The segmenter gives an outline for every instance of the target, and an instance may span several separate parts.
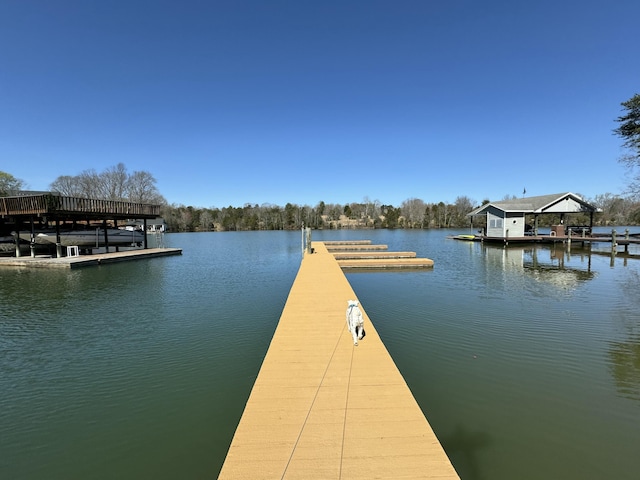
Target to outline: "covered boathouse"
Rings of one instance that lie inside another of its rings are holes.
[[[594,214],[601,210],[590,204],[574,193],[567,192],[565,193],[513,199],[488,203],[479,207],[468,214],[469,217],[486,216],[486,226],[482,236],[486,238],[512,239],[538,235],[538,216],[548,214],[558,214],[560,218],[560,224],[551,226],[551,236],[563,236],[568,233],[568,229],[572,229],[574,233],[590,234],[592,230]],[[564,220],[566,214],[589,214],[589,225],[567,226]],[[533,225],[527,225],[526,220],[526,215],[533,216]]]
[[[9,233],[15,238],[16,246],[16,256],[20,255],[19,245],[21,232],[29,232],[32,236],[31,243],[33,247],[33,235],[37,230],[47,226],[53,229],[57,237],[56,247],[56,257],[62,257],[62,251],[60,241],[61,226],[68,222],[73,224],[80,223],[101,225],[104,236],[104,241],[108,252],[109,240],[107,233],[108,221],[116,229],[119,221],[123,222],[133,219],[141,219],[144,223],[143,231],[146,231],[146,220],[156,219],[160,213],[160,205],[145,204],[122,201],[115,201],[89,198],[65,196],[55,192],[25,192],[21,195],[0,197],[0,237],[6,238]],[[143,248],[148,249],[146,235],[143,235]]]

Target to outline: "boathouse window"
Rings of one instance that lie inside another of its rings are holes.
[[[491,219],[490,222],[490,228],[501,228],[503,227],[502,220],[503,219]]]

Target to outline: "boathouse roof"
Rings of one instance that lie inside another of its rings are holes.
[[[471,216],[485,215],[489,209],[494,208],[505,212],[527,214],[562,213],[591,212],[596,212],[601,211],[597,207],[583,200],[580,196],[570,192],[552,194],[539,196],[518,198],[488,203],[479,207],[466,215]]]
[[[27,192],[29,193],[13,196],[0,197],[0,218],[11,217],[41,217],[45,216],[51,219],[127,219],[137,218],[144,219],[159,217],[160,212],[160,205],[145,204],[123,201],[114,201],[98,199],[64,196],[55,192],[37,193]]]

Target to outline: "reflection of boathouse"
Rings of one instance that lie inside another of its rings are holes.
[[[121,201],[115,201],[64,196],[56,193],[43,193],[5,197],[0,197],[0,236],[12,235],[16,243],[16,256],[20,255],[19,245],[20,239],[28,238],[33,249],[39,237],[50,236],[52,245],[56,245],[56,256],[62,256],[63,239],[70,231],[77,232],[83,229],[92,228],[93,235],[98,237],[97,242],[108,251],[110,245],[117,247],[120,241],[119,237],[124,237],[128,242],[132,234],[125,234],[125,230],[120,230],[118,223],[133,219],[140,219],[143,223],[142,233],[147,231],[147,221],[155,219],[159,216],[160,206]],[[146,236],[141,233],[139,238],[144,248],[148,248]]]
[[[580,283],[593,279],[595,275],[591,270],[591,251],[585,251],[572,255],[569,250],[555,245],[540,246],[535,244],[531,245],[521,245],[504,248],[488,243],[480,247],[485,259],[492,272],[502,272],[506,281],[511,281],[511,275],[520,275],[525,274],[532,277],[538,281],[546,283],[565,290],[575,289]]]

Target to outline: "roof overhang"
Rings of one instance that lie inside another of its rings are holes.
[[[525,214],[532,214],[536,215],[541,214],[574,213],[590,213],[599,212],[602,210],[584,200],[580,196],[569,192],[565,193],[515,199],[487,203],[467,214],[467,216],[473,216],[486,215],[487,211],[492,208],[508,213]]]

